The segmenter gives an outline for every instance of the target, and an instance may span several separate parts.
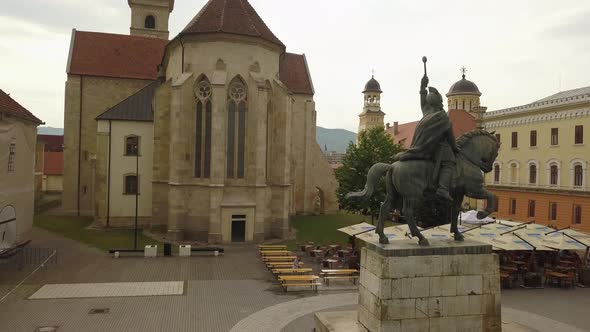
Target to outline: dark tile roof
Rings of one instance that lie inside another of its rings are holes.
[[[43,122],[29,111],[17,102],[8,94],[1,89],[0,90],[0,112],[4,112],[14,117],[31,121],[37,124],[42,124]]]
[[[50,135],[38,134],[37,137],[37,141],[43,142],[45,146],[44,149],[45,152],[59,152],[63,151],[64,141],[64,136],[62,135]]]
[[[216,33],[216,32],[258,37],[277,45],[285,49],[285,45],[274,35],[247,0],[209,0],[201,10],[189,23],[180,34]]]
[[[301,94],[314,95],[314,90],[313,85],[308,68],[305,55],[301,55],[289,53],[285,53],[280,60],[279,78],[294,94]]]
[[[115,120],[138,121],[153,121],[153,115],[152,102],[156,89],[159,85],[159,81],[154,81],[145,87],[97,117],[96,120]]]
[[[168,41],[156,38],[93,32],[78,31],[74,30],[71,43],[71,52],[67,70],[68,74],[121,78],[153,80],[157,78],[158,68],[163,56],[165,47]]]

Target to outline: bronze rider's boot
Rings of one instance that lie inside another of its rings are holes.
[[[437,195],[449,201],[454,201],[450,195],[449,188],[450,188],[453,172],[453,167],[447,163],[444,162],[440,165],[442,166],[439,175],[439,187],[436,192]]]

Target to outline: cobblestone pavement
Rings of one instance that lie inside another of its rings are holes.
[[[310,331],[313,327],[313,311],[354,310],[357,297],[356,291],[298,292],[282,293],[271,274],[267,271],[253,245],[227,246],[225,255],[220,257],[204,256],[185,258],[126,258],[114,259],[104,252],[35,228],[32,243],[35,247],[58,248],[58,265],[42,267],[0,303],[0,331],[31,332],[41,326],[58,326],[58,332],[77,331],[176,331],[245,331],[251,327],[255,331]],[[503,293],[504,317],[532,327],[551,328],[555,331],[574,331],[573,326],[583,329],[590,326],[590,317],[587,313],[590,289],[560,290],[509,290]],[[133,297],[30,300],[26,299],[44,284],[85,283],[152,282],[157,281],[184,281],[184,295]],[[35,266],[27,267],[19,271],[3,266],[0,270],[0,299],[35,269]],[[106,313],[90,313],[91,309],[109,309]]]

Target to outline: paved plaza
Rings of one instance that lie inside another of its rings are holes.
[[[27,266],[19,271],[5,266],[0,268],[0,331],[32,332],[41,327],[55,326],[58,331],[285,331],[311,331],[313,327],[313,313],[319,311],[355,310],[358,297],[357,292],[346,287],[332,287],[339,290],[321,290],[317,294],[309,291],[284,293],[277,285],[273,277],[266,269],[253,245],[228,246],[224,255],[218,257],[208,256],[146,259],[140,258],[113,258],[101,251],[35,228],[32,246],[58,249],[57,264],[44,266],[31,274],[39,266]],[[556,289],[532,290],[503,290],[503,319],[507,324],[505,330],[520,331],[590,331],[590,318],[586,311],[590,304],[590,289],[577,288],[573,290]],[[29,298],[34,294],[45,294],[43,299]]]

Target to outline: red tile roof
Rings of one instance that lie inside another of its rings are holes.
[[[43,122],[29,111],[22,106],[1,89],[0,90],[0,112],[4,112],[14,117],[31,121],[37,124],[42,124]]]
[[[72,40],[71,51],[67,73],[70,74],[135,79],[156,80],[158,71],[158,66],[161,62],[165,47],[168,41],[163,39],[135,36],[94,32],[74,31]]]
[[[450,120],[453,126],[453,131],[456,138],[469,131],[476,129],[476,123],[474,117],[464,110],[450,110],[448,113]],[[418,121],[398,125],[398,131],[396,135],[394,131],[394,126],[390,126],[387,131],[394,141],[394,143],[402,142],[406,149],[410,147],[416,127],[420,121]]]
[[[303,94],[314,95],[314,89],[307,65],[305,55],[301,55],[289,53],[285,53],[280,60],[279,78],[294,94]]]
[[[247,0],[210,0],[193,19],[189,23],[181,33],[184,34],[216,33],[217,32],[257,37],[261,38],[277,45],[284,49],[284,44],[274,35]]]
[[[63,152],[44,152],[44,167],[43,174],[48,175],[63,175]]]
[[[42,142],[45,144],[44,151],[47,152],[62,152],[63,150],[64,140],[64,136],[62,135],[41,135],[37,134],[37,140]]]

